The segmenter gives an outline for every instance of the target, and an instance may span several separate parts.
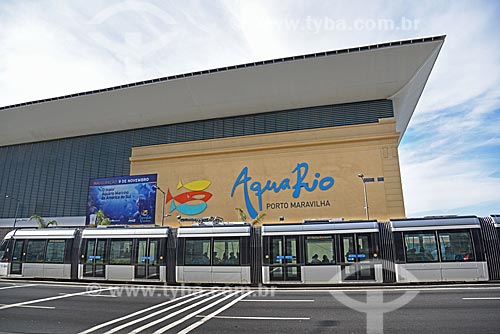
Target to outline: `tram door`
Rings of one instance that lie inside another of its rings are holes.
[[[301,281],[301,268],[299,264],[300,263],[298,255],[299,241],[299,236],[278,236],[274,237],[270,237],[270,281]]]
[[[341,236],[342,274],[343,280],[349,281],[350,280],[375,280],[375,273],[373,260],[374,250],[373,240],[371,234],[346,234]]]
[[[85,260],[83,268],[83,277],[105,277],[105,262],[106,244],[107,240],[91,239],[86,239],[85,249],[85,253],[83,256]]]
[[[25,241],[23,240],[15,240],[14,248],[13,249],[11,265],[10,270],[10,274],[14,274],[21,275],[22,273],[22,265],[24,256],[23,252]]]
[[[136,246],[135,273],[135,278],[146,279],[160,279],[159,268],[159,257],[158,253],[159,245],[159,239],[139,239]]]

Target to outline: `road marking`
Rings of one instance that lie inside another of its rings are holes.
[[[311,299],[307,300],[305,299],[303,300],[299,299],[295,300],[289,299],[244,299],[246,300],[242,300],[242,302],[313,302],[316,301]]]
[[[193,301],[200,298],[205,297],[213,293],[214,292],[206,292],[208,293],[201,294],[197,296],[187,300],[180,303],[175,304],[167,308],[147,315],[138,319],[131,321],[105,332],[105,334],[109,334],[114,333],[120,330],[155,316],[159,314],[178,307],[185,304]],[[217,297],[219,295],[213,295],[213,296],[191,305],[186,307],[167,316],[162,319],[167,319],[194,307],[207,301]],[[162,321],[161,319],[160,320],[156,320],[149,324],[142,327],[147,328],[156,324]]]
[[[175,316],[204,303],[215,298],[223,296],[227,292],[219,292],[219,293],[195,303],[183,308],[168,315],[162,318],[153,321],[134,330],[129,333],[138,333],[144,330],[164,321]],[[142,319],[137,319],[139,320],[131,323],[135,323],[144,320]],[[109,334],[113,332],[111,332],[107,332],[104,334]],[[179,305],[175,305],[171,308],[173,308]]]
[[[27,305],[22,305],[24,306],[19,306],[17,307],[24,308],[29,308],[46,309],[55,309],[55,307],[47,306],[43,306]],[[0,304],[0,306],[4,306],[9,304]]]
[[[353,291],[357,292],[376,291],[409,291],[413,290],[428,291],[437,290],[435,291],[446,290],[500,290],[500,285],[484,282],[484,284],[480,283],[462,284],[443,284],[420,286],[399,285],[396,287],[385,287],[381,286],[377,288],[373,288],[361,286],[353,286],[347,285],[332,287],[315,287],[310,289],[300,288],[261,286],[260,289],[264,290],[284,292],[348,292]],[[86,288],[90,282],[85,281],[77,282],[51,282],[35,280],[22,280],[1,278],[0,284],[36,283],[35,285],[45,286],[68,287],[76,287]],[[188,287],[176,286],[164,286],[156,288],[163,290],[171,290],[175,291],[196,289],[203,290],[221,290],[217,287],[197,286],[193,285]],[[110,283],[103,281],[98,283],[104,287],[108,286],[116,288],[117,284]],[[139,287],[149,286],[148,285],[134,284],[128,284],[120,283],[120,286]]]
[[[350,288],[331,289],[333,288],[325,289],[298,289],[278,288],[273,290],[274,292],[279,293],[295,293],[299,292],[310,293],[320,293],[324,292],[328,293],[343,292],[351,292],[355,293],[362,292],[369,292],[373,291],[380,292],[394,292],[417,291],[433,292],[452,291],[462,291],[485,290],[500,290],[500,287],[458,287],[454,288],[450,287],[432,287],[396,288],[372,288],[370,289],[366,288],[358,287],[356,288]],[[264,291],[271,291],[271,289],[267,290],[261,290]]]
[[[16,285],[4,287],[0,287],[0,290],[16,288],[20,288],[33,286],[37,286],[37,284],[29,284],[25,285]]]
[[[100,295],[86,295],[86,297],[93,297],[91,298],[97,297],[114,298],[116,298],[120,296],[110,295],[104,295],[98,294]],[[69,293],[57,293],[60,295],[66,295]]]
[[[201,313],[230,298],[240,293],[240,291],[236,291],[228,295],[223,298],[216,301],[186,316],[181,319],[170,324],[154,332],[154,334],[159,334],[163,333],[172,328]],[[240,300],[253,292],[254,291],[250,291],[245,294],[232,301],[213,313],[213,314],[217,314],[230,307],[236,303]],[[203,319],[199,321],[197,326],[193,326],[198,323],[196,323],[183,330],[181,333],[186,333],[200,325],[205,322],[203,317]]]
[[[249,291],[227,304],[210,314],[206,316],[197,322],[196,322],[178,333],[179,334],[185,334],[200,326],[211,319],[234,305],[249,295],[253,293],[253,291]],[[161,331],[156,331],[159,333],[163,333],[163,328],[159,330]]]
[[[55,300],[65,298],[81,295],[85,295],[91,293],[100,293],[100,292],[114,289],[116,288],[107,288],[103,289],[95,290],[91,291],[87,291],[76,293],[61,296],[61,295],[50,297],[39,299],[28,301],[0,306],[0,310],[5,309],[16,307],[33,304],[47,301],[51,300]]]
[[[14,282],[7,281],[4,279],[0,279],[1,284],[12,284],[35,283],[34,285],[54,287],[75,287],[86,288],[88,284],[93,282],[67,282],[69,283],[57,282],[44,281],[30,280],[22,280],[24,281],[17,280],[13,280]],[[112,285],[110,284],[102,284],[103,286],[108,285]]]
[[[201,298],[213,293],[214,292],[208,292],[208,293],[200,295],[180,303],[178,303],[167,308],[153,313],[146,316],[126,323],[120,326],[114,328],[104,333],[105,334],[110,334],[118,331],[122,329],[130,326],[139,322],[141,322],[147,319],[169,310],[173,309],[197,299]],[[162,321],[170,318],[178,314],[197,306],[197,305],[205,303],[207,301],[217,297],[224,293],[218,295],[214,295],[208,298],[201,300],[201,301],[186,307],[182,309],[172,313],[158,320],[149,323],[129,333],[136,333],[144,328],[148,328]]]
[[[231,319],[252,320],[310,320],[310,318],[286,317],[265,317],[245,316],[214,316],[211,318],[224,319]],[[198,315],[195,317],[206,317],[203,315]]]
[[[132,317],[136,316],[141,314],[152,310],[178,301],[192,296],[199,295],[197,298],[204,296],[199,294],[205,293],[205,291],[199,291],[194,293],[187,295],[161,303],[139,311],[124,316],[98,325],[79,333],[80,334],[85,334],[90,333],[102,328]],[[182,303],[180,303],[166,309],[162,309],[160,312],[156,312],[151,315],[141,318],[141,321],[157,314],[171,309],[172,308],[176,307]],[[196,297],[188,300],[189,301],[196,299]],[[208,294],[203,294],[206,295]],[[186,302],[181,302],[184,303]],[[121,325],[120,328],[121,330]]]
[[[500,297],[463,297],[465,298],[461,298],[464,300],[500,300]]]

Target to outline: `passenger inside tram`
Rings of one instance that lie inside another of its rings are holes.
[[[234,252],[230,252],[230,255],[228,261],[227,260],[228,264],[234,265],[232,264],[237,264],[238,262],[237,258],[235,257]]]
[[[214,262],[212,263],[216,264],[220,264],[222,263],[221,259],[217,256],[217,252],[214,251],[213,254],[213,260]]]
[[[226,264],[228,261],[228,257],[227,252],[224,252],[222,259],[220,262],[222,264]]]
[[[201,264],[209,264],[210,262],[210,260],[207,254],[207,252],[203,253],[203,256],[201,260]]]
[[[416,249],[414,248],[412,248],[407,251],[407,261],[410,262],[415,262],[416,260]]]
[[[318,254],[314,254],[310,263],[313,264],[319,264],[322,262],[317,258],[319,257]]]

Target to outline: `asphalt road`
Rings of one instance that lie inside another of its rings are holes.
[[[0,333],[163,333],[326,333],[372,333],[377,332],[392,333],[500,333],[500,285],[462,285],[384,288],[297,289],[215,288],[114,285],[93,285],[65,283],[0,281]]]

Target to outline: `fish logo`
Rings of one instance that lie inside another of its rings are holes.
[[[177,186],[177,190],[182,189],[180,188],[185,188],[192,191],[201,191],[207,189],[211,184],[211,182],[207,180],[199,180],[190,182],[186,184],[183,184],[181,180],[180,180]]]
[[[196,215],[202,213],[207,207],[207,203],[213,195],[209,192],[205,191],[211,184],[211,182],[207,180],[197,180],[183,184],[180,179],[177,186],[177,191],[183,188],[189,191],[173,196],[168,188],[167,192],[166,199],[166,205],[171,201],[169,212],[170,214],[175,210],[184,215]]]

